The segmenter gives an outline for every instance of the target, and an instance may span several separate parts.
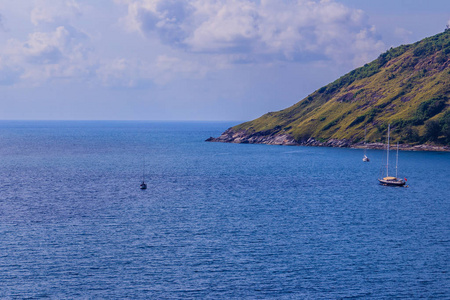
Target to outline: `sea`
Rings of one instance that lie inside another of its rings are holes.
[[[213,143],[205,142],[206,138],[218,135],[238,122],[149,122],[127,121],[0,121],[0,299],[387,299],[450,299],[450,153],[400,151],[398,161],[398,176],[407,179],[407,188],[380,186],[377,180],[385,171],[386,153],[380,150],[368,150],[369,163],[362,162],[363,150],[356,149]],[[390,155],[390,176],[395,174],[395,150]],[[147,191],[138,188],[143,179],[148,183]]]

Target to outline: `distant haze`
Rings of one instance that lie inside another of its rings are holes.
[[[349,71],[370,61],[391,47],[414,42],[443,31],[449,22],[450,0],[427,1],[417,0],[390,1],[330,0],[326,1],[296,0],[69,0],[16,0],[0,2],[0,119],[99,120],[249,120],[268,112],[286,108]]]

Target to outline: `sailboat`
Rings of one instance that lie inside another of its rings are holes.
[[[386,173],[386,177],[382,178],[383,179],[378,179],[381,185],[390,186],[404,186],[406,182],[406,181],[402,179],[397,177],[398,175],[398,151],[399,147],[397,142],[397,148],[396,169],[396,175],[395,177],[391,176],[389,176],[389,153],[390,147],[389,143],[390,137],[390,125],[389,123],[388,129],[388,133],[387,152],[387,156]]]
[[[142,182],[140,185],[140,189],[145,190],[143,189],[147,189],[147,184],[145,182],[145,159],[143,162],[143,167]]]
[[[367,157],[366,152],[367,151],[366,146],[366,129],[365,127],[365,131],[364,146],[364,155],[362,160],[364,161],[362,162],[370,162],[370,159]]]

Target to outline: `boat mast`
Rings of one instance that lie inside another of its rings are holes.
[[[364,156],[366,156],[366,128],[365,126],[365,131],[364,146]]]
[[[388,173],[389,167],[389,147],[390,131],[390,123],[388,126],[388,135],[387,150],[387,162],[386,169],[387,171],[386,176],[389,177]]]
[[[396,162],[396,178],[398,178],[398,154],[399,148],[399,144],[397,141],[397,147]]]
[[[144,183],[145,179],[145,157],[143,160],[143,172],[142,174],[143,180],[142,180]]]

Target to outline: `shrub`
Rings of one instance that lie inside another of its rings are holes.
[[[318,93],[324,93],[326,90],[327,89],[326,86],[323,87],[318,90]]]
[[[400,130],[406,127],[411,122],[408,120],[398,119],[391,122],[391,126],[394,128],[398,128],[396,129]]]
[[[366,122],[368,123],[372,122],[374,118],[377,114],[381,112],[381,110],[375,107],[376,108],[373,108],[365,114],[369,117],[368,118]]]
[[[441,127],[438,121],[432,120],[428,120],[425,124],[425,138],[428,140],[433,141],[437,141],[441,132]]]
[[[440,64],[442,64],[446,62],[447,61],[447,57],[444,52],[441,52],[436,58],[436,62]]]
[[[432,42],[428,41],[424,43],[421,43],[414,49],[413,54],[416,57],[426,56],[434,52],[435,50],[435,48]]]
[[[358,124],[362,122],[366,119],[367,116],[366,115],[363,115],[356,117],[354,121],[352,121],[352,123],[346,128],[349,128]]]
[[[440,120],[441,130],[441,131],[447,144],[450,144],[450,110],[449,111],[448,110]]]
[[[330,122],[324,126],[322,130],[324,131],[329,129],[330,128],[334,126],[338,123],[339,119],[337,119],[335,120]]]
[[[439,113],[444,109],[446,105],[447,97],[443,96],[439,96],[439,97],[431,99],[421,103],[415,113],[415,117],[418,121],[428,119],[434,116]]]
[[[407,126],[404,131],[403,134],[403,140],[406,142],[415,143],[413,142],[418,142],[420,138],[419,135],[418,130],[415,129],[411,126]]]

